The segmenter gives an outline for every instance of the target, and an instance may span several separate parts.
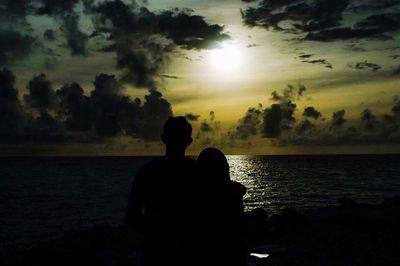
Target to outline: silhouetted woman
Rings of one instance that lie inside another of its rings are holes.
[[[201,173],[201,183],[204,199],[202,208],[204,217],[202,218],[203,224],[201,230],[202,234],[201,238],[204,242],[202,250],[205,251],[202,257],[207,260],[205,265],[220,265],[241,266],[246,265],[246,250],[243,235],[244,218],[243,197],[246,192],[246,187],[237,182],[231,181],[229,170],[229,165],[225,156],[222,151],[214,148],[207,148],[199,154],[198,161]]]

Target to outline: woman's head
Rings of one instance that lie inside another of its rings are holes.
[[[229,165],[227,160],[224,154],[221,150],[214,148],[209,147],[203,150],[198,157],[198,161],[203,171],[210,177],[212,177],[214,182],[225,182],[230,180]]]

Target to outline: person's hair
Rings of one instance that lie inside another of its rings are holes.
[[[211,181],[218,183],[222,183],[229,182],[230,178],[229,165],[226,157],[221,150],[214,148],[210,147],[203,150],[199,155],[197,159],[203,171],[205,171],[208,176],[215,179]]]
[[[191,142],[192,127],[185,117],[181,116],[176,116],[178,117],[169,117],[169,118],[165,123],[163,127],[163,132],[162,137],[163,141],[167,144],[172,144],[185,143],[189,141]]]

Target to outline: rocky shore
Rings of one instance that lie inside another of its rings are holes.
[[[385,199],[380,205],[360,204],[349,199],[340,199],[337,206],[326,207],[301,213],[294,209],[285,209],[279,214],[269,215],[264,209],[256,209],[246,214],[246,231],[249,253],[268,254],[266,258],[258,258],[254,256],[249,256],[249,265],[308,265],[400,265],[400,196]],[[30,265],[51,266],[55,265],[62,266],[66,265],[129,266],[137,266],[142,240],[140,236],[122,226],[100,226],[71,233],[61,238],[47,241],[26,250],[15,251],[0,259],[0,265],[20,266]]]

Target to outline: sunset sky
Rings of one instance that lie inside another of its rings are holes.
[[[228,154],[399,153],[400,146],[400,0],[265,0],[261,1],[243,0],[184,1],[162,0],[99,0],[95,1],[81,0],[0,0],[0,148],[3,156],[12,155],[138,155],[161,154],[164,149],[158,140],[164,120],[172,115],[187,116],[194,128],[189,154],[196,154],[208,145],[221,148]]]

